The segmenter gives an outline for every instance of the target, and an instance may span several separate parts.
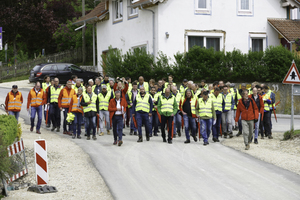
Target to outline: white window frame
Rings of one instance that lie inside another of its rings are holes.
[[[123,20],[124,12],[124,0],[116,0],[114,1],[113,10],[113,17],[114,23],[119,22]],[[118,4],[118,17],[116,17],[116,4]]]
[[[149,49],[148,45],[148,41],[145,41],[141,42],[135,43],[131,45],[131,49],[133,50],[137,48],[146,47],[146,51],[148,54]]]
[[[139,8],[136,8],[134,9],[130,7],[128,7],[128,19],[130,19],[138,17],[139,12]],[[127,0],[127,2],[128,6],[132,5],[134,3],[138,1],[136,0]],[[133,10],[135,10],[135,12],[133,13],[130,12]]]
[[[245,10],[241,8],[241,1],[243,0],[237,0],[237,15],[240,16],[253,16],[254,14],[254,0],[249,0],[249,10]]]
[[[263,51],[265,51],[268,46],[267,39],[267,34],[265,33],[250,33],[249,36],[249,50],[253,51],[252,50],[252,39],[263,39]]]
[[[209,38],[220,38],[220,51],[223,51],[224,49],[224,33],[214,32],[216,33],[212,32],[204,32],[200,31],[198,32],[190,31],[190,32],[188,31],[185,36],[186,36],[185,48],[185,52],[187,52],[189,50],[188,43],[188,36],[199,36],[203,37],[203,47],[207,48],[206,47],[206,39]]]
[[[202,15],[211,15],[211,0],[206,0],[206,8],[199,8],[198,4],[198,0],[193,1],[195,2],[195,14]]]

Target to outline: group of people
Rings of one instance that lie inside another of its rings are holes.
[[[141,75],[137,80],[132,82],[130,77],[122,78],[117,77],[115,81],[111,80],[107,76],[96,78],[95,82],[91,78],[85,86],[83,80],[74,75],[63,87],[57,77],[52,80],[46,75],[43,83],[37,82],[28,94],[27,107],[31,120],[31,132],[34,128],[35,116],[37,115],[36,133],[41,134],[40,130],[43,112],[47,128],[51,128],[51,131],[60,132],[61,120],[61,111],[63,111],[63,134],[70,134],[73,139],[81,137],[81,128],[84,124],[87,140],[96,140],[96,129],[100,128],[100,136],[104,135],[104,128],[109,136],[111,128],[113,131],[114,145],[122,146],[123,142],[123,128],[130,127],[130,135],[138,135],[138,142],[143,142],[142,126],[145,126],[145,135],[148,142],[152,136],[157,136],[161,130],[162,141],[172,144],[173,138],[181,136],[181,131],[184,127],[186,139],[184,143],[191,143],[190,136],[196,143],[201,136],[205,146],[209,144],[208,139],[212,131],[212,142],[219,142],[219,136],[233,138],[233,130],[238,130],[237,137],[243,134],[246,151],[250,148],[250,144],[254,138],[254,143],[258,144],[258,134],[260,133],[262,140],[265,136],[272,140],[272,132],[271,113],[275,108],[275,95],[266,85],[253,82],[251,88],[246,89],[246,84],[242,84],[240,89],[235,88],[235,84],[218,81],[208,85],[203,79],[199,85],[185,78],[178,88],[171,75],[156,82],[152,79],[147,83]],[[18,119],[23,101],[23,97],[17,86],[13,84],[12,91],[8,93],[5,104],[7,113],[14,116]],[[72,125],[68,125],[67,120],[68,112],[75,115]]]

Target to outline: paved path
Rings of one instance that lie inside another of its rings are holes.
[[[256,159],[250,156],[217,143],[210,142],[209,146],[203,146],[202,142],[187,144],[183,144],[185,137],[175,138],[172,145],[162,142],[161,137],[152,137],[150,142],[136,143],[137,137],[128,135],[128,130],[126,127],[125,132],[124,143],[122,147],[112,146],[113,139],[112,135],[99,136],[97,141],[88,141],[84,139],[78,139],[72,140],[90,155],[96,167],[106,182],[112,193],[115,199],[163,199],[240,199],[300,199],[300,176],[288,171]],[[278,124],[274,124],[274,131],[289,130],[289,119],[279,119]],[[0,102],[4,102],[4,99],[9,89],[0,88],[1,95]],[[23,104],[21,117],[26,119],[27,123],[29,122],[25,108],[25,104]],[[295,120],[295,129],[300,129],[300,120]],[[26,100],[28,90],[22,91]]]

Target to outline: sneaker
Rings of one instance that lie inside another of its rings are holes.
[[[245,150],[249,150],[250,149],[250,145],[248,143],[245,148]]]
[[[99,136],[103,136],[105,134],[102,132],[100,132]]]
[[[60,127],[57,127],[57,128],[56,132],[60,132]]]
[[[92,138],[93,140],[97,140],[96,136],[93,136]]]
[[[90,136],[89,137],[88,135],[87,140],[90,140]]]
[[[107,130],[107,134],[110,135],[110,130]]]
[[[258,140],[256,139],[254,139],[254,143],[257,144],[258,144]]]
[[[38,134],[40,134],[42,133],[38,130],[36,130],[37,135]]]
[[[118,146],[121,146],[123,143],[121,140],[118,142]]]
[[[114,145],[118,144],[117,143],[116,139],[113,144]]]
[[[54,125],[51,130],[52,131],[54,131],[56,128]]]
[[[185,144],[190,143],[190,139],[189,141],[188,139],[184,142]]]
[[[243,134],[239,131],[236,135],[236,137],[238,137]]]

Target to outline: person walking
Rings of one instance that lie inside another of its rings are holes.
[[[64,118],[63,121],[63,134],[66,134],[71,135],[72,127],[71,125],[68,125],[69,131],[67,128],[67,124],[66,117],[67,119],[67,114],[69,111],[70,103],[72,98],[74,94],[76,94],[74,89],[72,89],[72,82],[73,81],[69,80],[66,85],[61,91],[58,98],[58,106],[60,109],[60,111],[63,111]]]
[[[159,98],[160,95],[157,93],[155,87],[152,87],[150,90],[150,96],[152,99],[153,105],[152,114],[150,118],[149,117],[150,121],[149,123],[150,131],[150,135],[148,136],[152,137],[152,130],[154,135],[154,136],[158,136],[157,131],[158,133],[158,127],[159,121],[157,111],[157,106]]]
[[[56,128],[56,132],[60,132],[61,118],[61,113],[60,109],[58,105],[58,98],[61,91],[63,87],[59,84],[59,80],[60,79],[56,78],[54,80],[54,85],[49,87],[49,93],[47,99],[47,104],[50,105],[50,115],[53,127],[52,127],[51,131],[54,131]]]
[[[213,119],[216,120],[216,123],[213,124],[212,129],[213,141],[216,142],[220,142],[218,138],[219,138],[220,132],[220,128],[222,120],[222,110],[223,96],[224,95],[220,94],[220,90],[219,87],[217,87],[214,89],[214,93],[210,94],[209,97],[211,99],[212,99],[214,105],[214,109],[216,113],[216,118]]]
[[[42,118],[42,109],[43,111],[42,105],[44,105],[46,101],[45,94],[43,90],[42,91],[40,82],[36,82],[35,87],[32,89],[30,91],[28,95],[27,104],[27,109],[28,113],[30,108],[31,117],[30,119],[31,121],[31,126],[30,130],[32,133],[34,126],[34,122],[36,114],[37,114],[38,119],[36,127],[36,133],[41,134],[40,130]]]
[[[270,139],[273,139],[271,131],[271,127],[270,122],[271,121],[270,116],[270,106],[272,103],[271,99],[268,93],[269,87],[265,85],[263,87],[263,93],[262,97],[264,102],[264,107],[263,122],[265,133],[261,133],[263,137],[264,135]]]
[[[78,88],[78,92],[72,96],[70,104],[68,111],[69,113],[72,112],[75,116],[75,118],[73,124],[73,131],[72,138],[75,139],[77,134],[77,138],[80,139],[81,139],[81,126],[83,118],[83,108],[80,104],[81,101],[83,97],[82,94],[83,94],[83,90],[80,86],[80,88]]]
[[[223,110],[222,115],[222,132],[224,136],[226,139],[228,134],[230,139],[231,138],[233,137],[232,128],[232,111],[234,108],[235,103],[233,97],[229,92],[228,94],[228,87],[229,86],[225,85],[223,87],[223,101],[222,106]]]
[[[164,94],[162,94],[157,106],[159,112],[161,116],[161,127],[163,142],[167,142],[166,137],[165,130],[165,126],[167,122],[168,128],[168,143],[171,144],[172,144],[173,134],[172,129],[173,131],[173,125],[172,127],[173,121],[173,119],[176,114],[178,110],[178,106],[175,98],[174,95],[172,95],[169,88],[167,88]]]
[[[186,139],[185,144],[190,143],[190,135],[189,131],[191,128],[192,133],[193,134],[191,134],[195,142],[197,142],[196,131],[197,133],[196,127],[196,123],[195,119],[197,118],[196,113],[196,98],[194,98],[191,90],[189,89],[188,88],[185,92],[185,93],[180,102],[179,108],[183,116],[185,131]]]
[[[113,145],[119,144],[117,145],[120,146],[123,144],[122,138],[123,133],[123,122],[124,114],[126,111],[127,104],[125,100],[121,98],[121,91],[117,90],[115,93],[115,98],[110,100],[108,109],[110,113],[110,123],[112,123],[113,127],[114,142]]]
[[[235,104],[234,107],[233,111],[232,112],[232,126],[233,126],[232,130],[239,130],[238,127],[235,126],[235,117],[236,113],[237,105],[240,99],[242,98],[240,94],[236,88],[235,89],[235,84],[233,83],[230,84],[230,89],[229,91],[232,95],[234,99]]]
[[[212,127],[212,125],[216,124],[216,119],[217,121],[216,114],[214,107],[214,103],[212,99],[213,98],[209,98],[208,93],[208,91],[204,91],[202,95],[202,98],[198,99],[196,107],[196,114],[199,119],[200,117],[200,127],[203,140],[204,143],[203,144],[204,146],[209,145],[208,138],[209,138]]]
[[[238,122],[241,115],[241,118],[243,133],[245,147],[245,151],[250,149],[250,143],[253,132],[254,122],[258,121],[258,114],[259,112],[256,104],[248,95],[248,90],[243,90],[242,95],[242,99],[240,99],[237,108],[235,120],[236,126],[238,125]]]
[[[178,92],[177,88],[178,87],[173,85],[172,87],[171,85],[172,94],[175,98],[178,106],[177,110],[178,110],[176,114],[175,113],[174,118],[173,122],[174,120],[173,134],[173,138],[176,138],[176,132],[180,138],[181,136],[181,129],[180,131],[181,123],[181,115],[179,114],[180,112],[179,106],[181,98],[182,98],[182,95]]]
[[[125,97],[126,99],[129,111],[130,119],[130,135],[137,135],[137,129],[134,124],[133,117],[132,115],[134,114],[133,105],[134,100],[135,100],[138,93],[137,87],[137,83],[135,82],[133,82],[132,85],[132,90],[128,91]]]
[[[126,96],[128,93],[132,91],[132,86],[131,79],[130,77],[126,77],[125,80],[126,80],[128,84],[128,88],[127,92],[125,96],[126,101],[127,101]],[[131,119],[130,111],[129,107],[127,107],[126,112],[126,126],[129,127],[130,125],[130,117]],[[128,106],[128,103],[127,104]]]
[[[51,125],[50,115],[49,108],[50,106],[46,104],[44,106],[44,119],[46,123],[46,127],[49,128]],[[44,82],[42,84],[42,88],[46,94],[46,95],[48,94],[48,90],[47,90],[48,88],[51,84],[50,80],[50,76],[46,75],[44,78]]]
[[[92,132],[93,136],[92,139],[94,140],[98,139],[96,137],[96,114],[98,113],[99,109],[99,102],[98,98],[96,94],[92,92],[92,88],[91,86],[87,86],[86,90],[87,92],[83,94],[83,98],[81,100],[81,106],[83,106],[84,116],[86,118],[87,132],[87,140],[90,140],[91,130],[94,132]]]
[[[102,85],[102,89],[101,93],[98,94],[99,106],[99,114],[100,132],[99,136],[103,136],[104,134],[103,126],[105,121],[106,121],[106,127],[107,133],[109,136],[110,132],[110,114],[108,110],[110,100],[114,97],[111,96],[111,92],[109,92],[107,91],[107,87],[106,85]]]
[[[18,92],[18,87],[17,85],[13,85],[12,88],[12,90],[7,94],[5,102],[5,109],[7,114],[9,115],[13,115],[16,119],[18,121],[19,116],[23,102],[23,97],[21,92],[19,90]]]
[[[101,94],[102,89],[101,88],[101,81],[99,77],[98,76],[95,80],[95,85],[92,86],[92,90],[97,96],[100,92]]]
[[[148,92],[149,94],[149,86],[148,82],[146,82],[144,81],[144,77],[142,76],[140,76],[138,82],[139,80],[138,86],[137,86],[139,90],[142,86],[147,94]]]
[[[146,140],[148,141],[150,140],[150,136],[149,119],[152,115],[153,105],[152,99],[149,94],[150,93],[146,93],[145,88],[142,86],[141,85],[139,94],[137,94],[136,98],[133,102],[133,106],[132,106],[134,111],[133,116],[136,119],[138,128],[139,138],[137,142],[143,142],[142,131],[142,126],[144,123],[146,134]]]

